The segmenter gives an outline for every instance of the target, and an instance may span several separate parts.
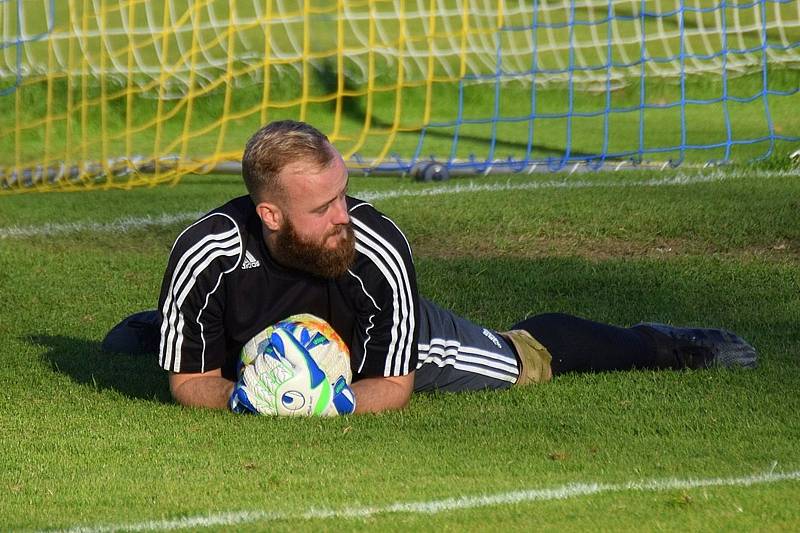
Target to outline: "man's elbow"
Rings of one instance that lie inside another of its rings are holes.
[[[170,383],[170,391],[173,401],[178,404],[187,407],[197,407],[197,399],[195,394],[191,394],[190,390],[194,384],[189,381],[184,381],[180,383]]]
[[[356,397],[356,413],[372,413],[388,411],[395,411],[404,409],[409,405],[411,395],[413,391],[413,373],[409,375],[384,378],[368,378],[353,383],[352,387]]]
[[[170,391],[173,401],[178,404],[183,406],[192,407],[192,395],[188,394],[188,389],[189,383],[186,381],[178,384],[170,383]]]
[[[412,390],[405,389],[402,391],[400,391],[397,397],[397,402],[393,410],[402,410],[408,407],[410,403],[412,392]]]
[[[371,412],[397,411],[404,410],[409,406],[411,394],[409,393],[399,392],[397,394],[385,399],[386,401]]]
[[[219,409],[226,409],[234,386],[233,382],[222,377],[218,370],[202,374],[170,374],[170,390],[172,397],[178,404],[189,407],[199,407]]]

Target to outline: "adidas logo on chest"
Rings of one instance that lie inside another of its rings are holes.
[[[242,263],[241,269],[244,270],[260,267],[260,262],[253,256],[249,250],[246,253],[244,261]]]

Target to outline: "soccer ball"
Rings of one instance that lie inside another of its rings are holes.
[[[270,338],[275,331],[280,329],[290,334],[308,351],[312,358],[326,375],[331,383],[337,382],[339,378],[343,377],[349,386],[352,380],[349,351],[347,346],[332,326],[325,321],[311,314],[297,314],[284,319],[260,332],[245,344],[241,352],[241,369],[254,363],[258,355],[270,349]]]

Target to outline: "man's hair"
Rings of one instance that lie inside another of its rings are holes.
[[[262,201],[264,196],[272,197],[281,196],[283,192],[283,184],[280,183],[279,174],[289,164],[300,161],[305,162],[320,169],[326,168],[333,160],[335,155],[326,136],[311,125],[293,120],[283,120],[272,122],[263,127],[250,138],[245,147],[242,164],[242,174],[247,190],[255,202]]]

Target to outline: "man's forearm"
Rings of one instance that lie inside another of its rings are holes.
[[[220,371],[216,370],[203,374],[183,374],[171,373],[170,378],[170,388],[174,399],[179,403],[186,406],[226,409],[234,387],[234,382],[222,377]],[[382,378],[366,378],[353,383],[351,387],[356,398],[356,413],[367,413],[401,409],[407,406],[413,387],[413,373],[405,376]]]
[[[179,403],[186,406],[222,409],[227,409],[229,400],[233,390],[234,382],[220,376],[195,375],[176,382],[170,381],[170,386],[173,398]]]
[[[408,405],[413,386],[413,374],[392,378],[367,378],[354,382],[351,386],[356,398],[356,413],[367,413],[403,409]]]

